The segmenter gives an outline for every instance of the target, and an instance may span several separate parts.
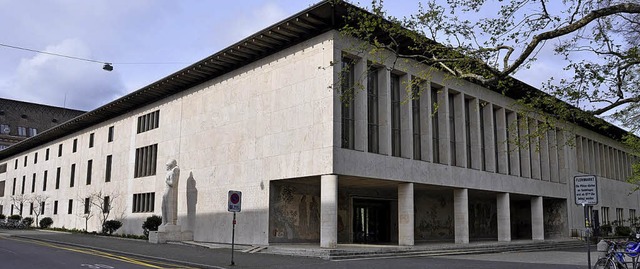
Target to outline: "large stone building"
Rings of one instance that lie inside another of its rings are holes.
[[[82,114],[84,111],[44,105],[0,98],[0,151],[29,137],[35,136],[38,133],[58,125]]]
[[[351,50],[359,42],[338,33],[348,4],[333,6],[330,1],[317,4],[161,80],[0,152],[3,214],[11,214],[19,210],[11,202],[11,196],[43,194],[47,197],[42,216],[52,216],[55,227],[85,228],[83,199],[100,192],[112,207],[112,217],[124,220],[123,233],[142,233],[141,224],[149,215],[159,214],[165,185],[164,163],[175,158],[180,168],[178,222],[184,231],[192,231],[195,241],[230,242],[233,216],[227,211],[229,190],[242,191],[242,211],[237,215],[236,242],[246,244],[309,242],[332,248],[338,243],[377,243],[411,245],[423,241],[454,241],[458,243],[480,240],[544,239],[571,236],[571,231],[584,229],[583,209],[574,202],[573,177],[590,173],[598,176],[599,203],[596,208],[604,221],[634,217],[639,206],[639,194],[627,195],[632,186],[625,181],[636,158],[628,153],[619,138],[626,132],[611,125],[605,130],[582,124],[564,123],[538,137],[539,143],[517,148],[506,142],[536,131],[541,117],[519,115],[513,98],[521,91],[537,91],[521,82],[507,94],[466,81],[447,79],[437,70],[411,62],[398,63],[392,71],[390,62],[376,62],[376,68],[367,68],[374,57]],[[430,80],[423,83],[420,97],[408,102],[406,85],[412,76],[431,70]],[[348,87],[358,82],[364,90],[355,91],[352,104],[342,101],[338,80]],[[99,230],[98,217],[89,219],[89,230]]]

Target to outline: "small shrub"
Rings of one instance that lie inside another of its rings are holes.
[[[40,228],[51,228],[49,227],[53,224],[53,220],[49,217],[45,217],[39,221],[39,224]]]
[[[120,221],[114,220],[108,220],[103,224],[102,231],[104,234],[108,234],[111,235],[122,226],[122,223]]]
[[[0,220],[5,220],[6,218],[6,216],[5,215],[0,213]]]
[[[618,236],[624,236],[626,237],[630,235],[632,231],[630,227],[626,226],[617,226],[615,230],[615,235]]]
[[[22,220],[22,217],[20,215],[12,215],[7,218],[10,220],[18,221]]]
[[[26,218],[22,219],[22,223],[27,227],[31,227],[32,223],[33,225],[34,219],[30,217],[24,217]]]
[[[149,217],[148,217],[144,223],[142,224],[143,232],[144,236],[148,238],[149,232],[152,231],[157,231],[159,226],[162,224],[162,219],[160,216],[154,215]]]

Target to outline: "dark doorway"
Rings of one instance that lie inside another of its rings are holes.
[[[353,243],[390,243],[390,201],[386,200],[353,199]]]

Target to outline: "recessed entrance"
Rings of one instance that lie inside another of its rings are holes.
[[[357,199],[353,199],[353,243],[390,243],[390,225],[391,220],[390,211],[390,207],[391,201],[387,200]]]

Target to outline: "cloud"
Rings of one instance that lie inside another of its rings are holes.
[[[102,70],[102,64],[76,60],[44,54],[37,54],[31,58],[22,59],[12,80],[2,86],[10,89],[1,89],[9,98],[33,102],[84,110],[92,110],[124,94],[124,84],[116,70],[109,72]],[[48,46],[44,51],[65,55],[71,55],[82,58],[91,58],[92,54],[87,45],[78,39],[66,39],[57,44]]]
[[[226,24],[217,26],[216,32],[221,33],[226,37],[225,39],[232,43],[239,41],[262,29],[279,21],[287,17],[288,13],[276,2],[269,1],[256,8],[250,10],[242,9],[237,10],[235,14],[229,14],[233,23]]]

